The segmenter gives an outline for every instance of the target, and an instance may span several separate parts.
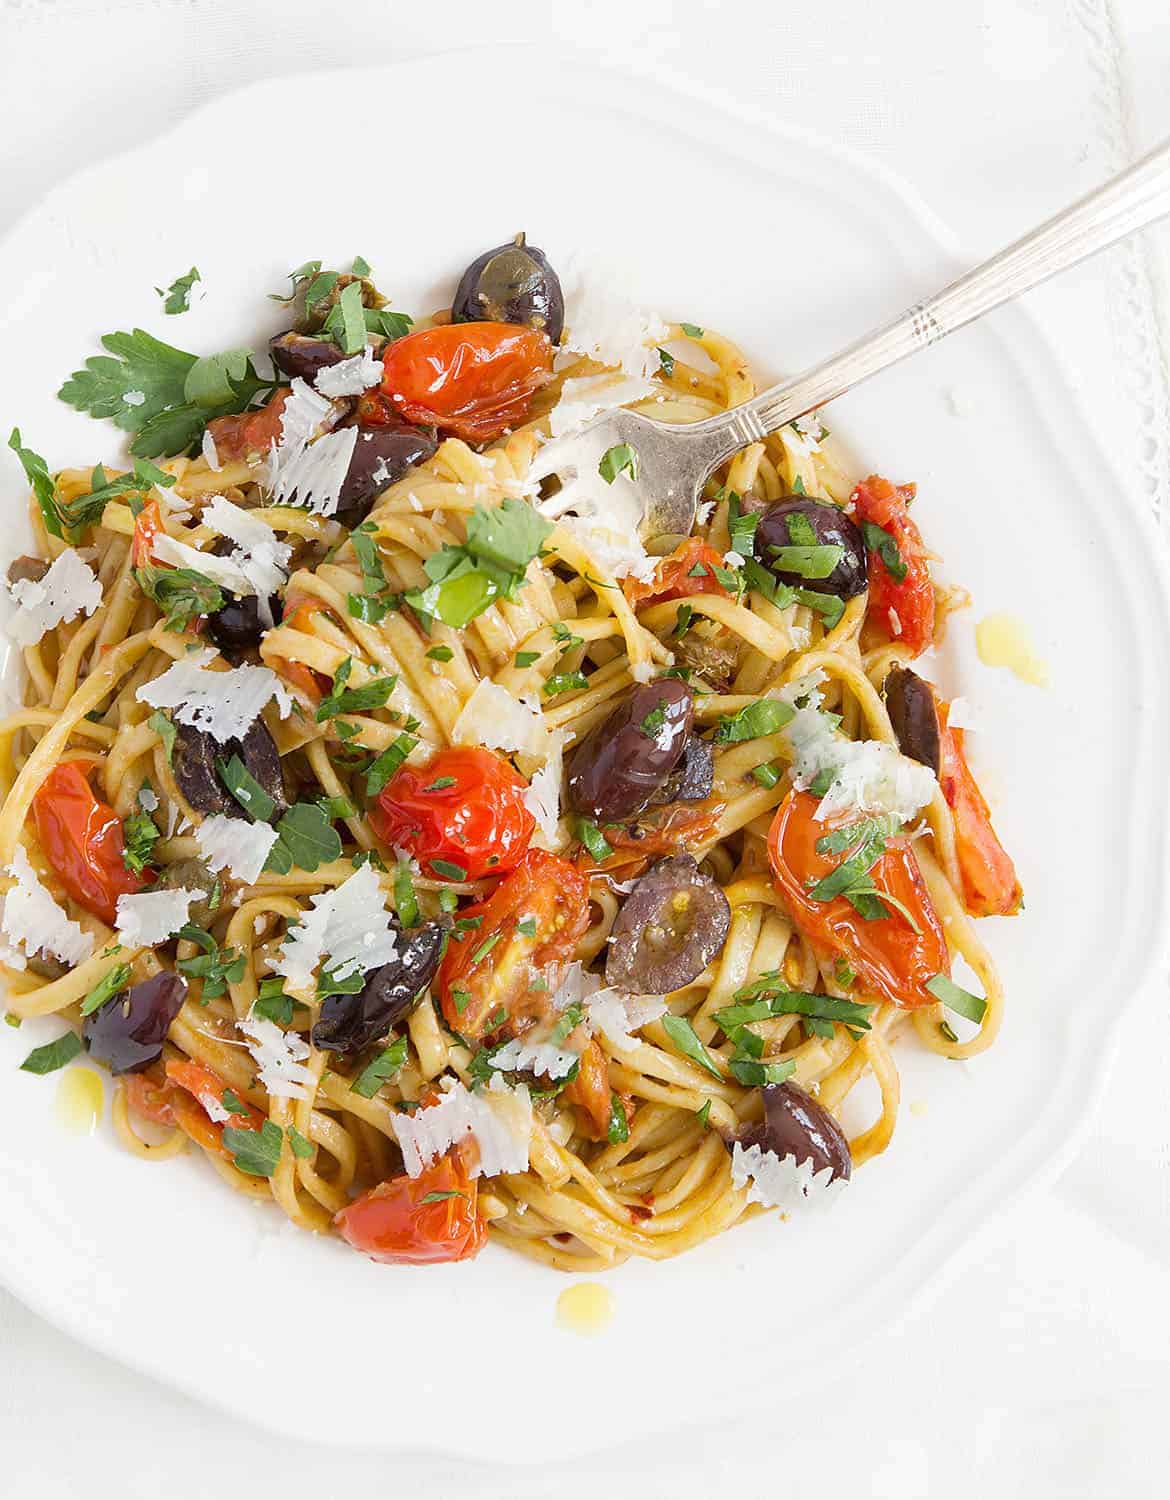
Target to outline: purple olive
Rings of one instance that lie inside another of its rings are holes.
[[[693,693],[680,679],[660,678],[650,683],[633,687],[618,707],[586,736],[571,758],[568,774],[568,801],[575,811],[599,823],[625,821],[644,810],[682,759],[691,735],[694,711]]]
[[[940,743],[938,717],[933,693],[929,685],[908,668],[894,666],[886,676],[883,686],[886,707],[902,753],[928,767],[938,775],[940,767]]]
[[[293,330],[272,337],[269,344],[269,352],[275,366],[283,373],[294,378],[300,377],[311,385],[321,370],[338,363],[347,357],[338,344],[331,340],[311,337]]]
[[[354,452],[341,489],[338,509],[334,518],[349,529],[359,525],[369,511],[376,496],[391,484],[403,477],[412,466],[430,458],[437,449],[437,440],[432,430],[401,422],[358,431]]]
[[[848,1180],[852,1170],[852,1159],[848,1141],[834,1117],[806,1091],[791,1082],[764,1085],[762,1089],[765,1113],[764,1121],[740,1133],[738,1140],[746,1148],[756,1145],[781,1157],[792,1155],[798,1164],[811,1158],[816,1173],[831,1166],[833,1178]]]
[[[651,800],[655,804],[663,805],[679,801],[702,801],[712,793],[714,778],[714,753],[712,743],[693,732],[688,739],[681,760]]]
[[[247,770],[274,802],[276,815],[284,814],[288,807],[279,752],[262,719],[256,719],[242,739],[231,739],[221,743],[197,727],[175,722],[176,736],[171,757],[173,771],[177,785],[193,810],[203,814],[221,813],[229,817],[244,818],[248,815],[226,788],[217,771],[217,761],[227,762],[238,755]]]
[[[312,1030],[312,1042],[316,1047],[341,1053],[355,1053],[381,1037],[411,1010],[420,993],[433,979],[443,953],[450,922],[444,920],[425,923],[407,936],[399,932],[399,950],[394,959],[371,974],[359,993],[329,995],[322,1004],[320,1015]]]
[[[140,1071],[159,1059],[170,1026],[186,999],[187,986],[183,978],[166,969],[108,1001],[83,1019],[82,1034],[91,1056],[117,1074]]]
[[[711,877],[700,871],[693,857],[686,853],[660,860],[637,881],[618,914],[611,931],[606,967],[607,983],[631,993],[660,995],[674,992],[695,980],[725,943],[730,923],[730,907],[724,892]]]
[[[846,599],[864,592],[868,585],[868,569],[865,545],[859,526],[835,504],[789,495],[761,514],[755,533],[755,556],[783,584]],[[775,549],[809,546],[840,546],[844,552],[827,577],[811,579],[800,572],[778,566]]]
[[[23,555],[13,560],[7,571],[8,583],[14,584],[20,581],[39,582],[49,570],[50,564],[46,560],[28,555]]]
[[[242,653],[258,646],[265,631],[280,622],[282,610],[280,595],[268,595],[266,612],[262,612],[260,598],[255,595],[238,596],[226,592],[224,605],[207,617],[208,635],[232,662],[238,662]],[[211,548],[213,555],[229,557],[237,545],[229,538],[219,537]]]
[[[526,243],[522,232],[512,241],[482,253],[463,272],[452,306],[452,321],[457,322],[493,321],[515,323],[545,332],[554,344],[560,340],[564,321],[564,299],[559,279],[542,250]]]

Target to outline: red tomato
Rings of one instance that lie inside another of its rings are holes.
[[[936,703],[939,728],[939,782],[945,798],[953,813],[957,858],[961,876],[964,907],[973,916],[1014,915],[1022,905],[1023,893],[1012,861],[995,834],[986,802],[965,760],[963,749],[963,731],[947,726],[948,704]]]
[[[302,690],[311,701],[316,703],[330,691],[331,681],[327,676],[318,673],[303,663],[292,661],[283,657],[274,656],[269,660],[286,680]],[[293,594],[285,600],[280,621],[282,626],[311,634],[311,623],[314,616],[322,613],[335,623],[339,623],[331,610],[317,598]]]
[[[154,563],[153,548],[156,537],[165,530],[158,501],[153,499],[145,504],[135,520],[132,544],[132,562],[137,569]]]
[[[577,1076],[564,1089],[564,1098],[582,1111],[588,1122],[590,1135],[595,1139],[605,1139],[608,1133],[612,1104],[607,1060],[597,1041],[591,1038],[582,1051]]]
[[[434,426],[472,442],[483,442],[524,421],[534,392],[551,379],[553,348],[545,333],[516,325],[496,322],[469,322],[429,328],[392,342],[385,353],[382,389],[400,415],[413,423]],[[366,424],[377,420],[371,408],[361,418]]]
[[[177,1126],[200,1146],[230,1159],[231,1155],[222,1144],[223,1127],[228,1123],[238,1129],[260,1130],[265,1117],[239,1099],[247,1113],[239,1114],[232,1109],[230,1122],[214,1119],[212,1114],[222,1114],[228,1107],[223,1100],[227,1085],[215,1072],[192,1060],[170,1058],[165,1065],[165,1078],[161,1083],[146,1072],[127,1075],[125,1080],[130,1108],[144,1118],[159,1125]]]
[[[464,878],[434,867],[437,860],[455,866],[470,880],[508,872],[516,866],[527,847],[536,823],[522,800],[528,784],[500,756],[481,748],[462,747],[440,751],[425,767],[403,766],[385,786],[369,816],[376,832],[389,846],[406,848],[423,862],[437,878]]]
[[[730,592],[719,583],[713,569],[724,566],[722,553],[701,539],[692,536],[684,541],[656,566],[654,581],[647,583],[629,576],[623,580],[623,590],[629,603],[636,608],[647,603],[659,603],[702,594],[717,594],[730,598]]]
[[[122,823],[111,807],[96,797],[79,763],[67,762],[56,766],[36,792],[32,806],[40,848],[71,897],[111,926],[115,925],[117,896],[141,892],[155,881],[155,872],[148,869],[138,876],[127,869],[123,858],[124,840]]]
[[[588,883],[567,860],[541,850],[530,849],[512,874],[487,899],[460,912],[463,927],[452,935],[436,981],[444,1016],[451,1028],[472,1039],[546,1013],[563,965],[572,955],[590,923]],[[531,928],[526,932],[519,929],[521,921]]]
[[[897,486],[873,474],[858,485],[851,498],[858,524],[872,523],[888,533],[896,545],[906,574],[899,581],[893,576],[877,551],[868,549],[869,585],[867,621],[882,639],[894,640],[909,647],[915,657],[932,642],[935,616],[935,597],[920,532],[907,511],[916,489],[913,485]]]
[[[267,455],[272,445],[280,443],[283,433],[283,411],[285,403],[291,394],[291,387],[282,387],[277,389],[261,409],[220,417],[208,422],[207,429],[215,445],[217,458],[220,463],[245,459],[250,456]]]
[[[912,1008],[936,1003],[925,984],[938,973],[949,974],[949,956],[943,932],[907,838],[892,837],[869,873],[878,894],[886,893],[909,912],[914,925],[894,906],[889,917],[866,921],[843,895],[824,902],[812,899],[807,887],[835,869],[846,856],[821,854],[816,847],[818,839],[856,819],[840,818],[821,823],[815,816],[820,799],[808,793],[792,792],[779,807],[769,834],[769,856],[775,884],[796,926],[821,957],[843,957],[859,977],[863,988],[901,1007]]]
[[[337,1213],[333,1221],[349,1244],[382,1263],[430,1264],[470,1259],[480,1252],[487,1238],[487,1225],[477,1212],[477,1180],[469,1178],[459,1155],[453,1153],[441,1158],[415,1178],[403,1175],[379,1184]]]

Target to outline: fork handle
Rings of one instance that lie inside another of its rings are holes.
[[[727,440],[717,462],[802,415],[811,412],[879,372],[1061,272],[1170,213],[1170,144],[1168,140],[1123,172],[958,279],[812,369],[764,391],[741,405],[695,426]]]

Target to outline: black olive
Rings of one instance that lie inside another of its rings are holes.
[[[724,944],[730,924],[730,907],[724,892],[711,877],[700,871],[694,857],[684,853],[659,861],[638,880],[619,913],[611,931],[605,974],[608,984],[633,993],[662,995],[678,990],[696,979]]]
[[[833,1178],[848,1180],[851,1175],[852,1159],[847,1139],[834,1117],[806,1091],[791,1082],[763,1085],[765,1120],[738,1135],[739,1142],[746,1148],[756,1145],[781,1157],[792,1155],[798,1164],[811,1158],[816,1172],[831,1166]]]
[[[703,800],[712,793],[714,778],[714,754],[712,744],[693,732],[688,740],[680,762],[651,800],[656,804]]]
[[[90,1054],[116,1074],[141,1071],[159,1058],[170,1026],[186,999],[187,984],[180,976],[165,970],[108,1001],[84,1019],[82,1033]]]
[[[560,340],[564,321],[564,299],[559,279],[542,250],[527,244],[522,233],[514,241],[494,248],[478,256],[463,273],[452,306],[452,321],[458,322],[494,321],[515,323],[543,331],[554,344]]]
[[[8,583],[13,584],[22,581],[39,582],[49,570],[50,564],[46,560],[28,555],[23,555],[13,560],[7,571]]]
[[[184,889],[204,892],[209,899],[193,901],[189,909],[188,921],[197,926],[207,928],[213,919],[217,908],[212,906],[210,900],[220,882],[201,859],[192,857],[178,860],[164,868],[154,889]]]
[[[299,377],[312,384],[319,371],[348,358],[340,346],[331,340],[310,337],[293,330],[272,337],[269,344],[269,351],[273,362],[279,370],[293,378]]]
[[[261,719],[256,719],[241,741],[233,738],[221,743],[204,731],[186,724],[175,722],[176,736],[172,753],[172,768],[177,785],[193,810],[205,814],[220,813],[230,817],[248,816],[223,784],[216,770],[216,760],[229,761],[234,754],[241,759],[248,771],[273,800],[277,817],[288,809],[280,757],[271,735]]]
[[[653,682],[633,687],[618,707],[586,736],[571,758],[568,774],[568,800],[575,811],[598,822],[621,822],[644,810],[682,759],[691,735],[694,709],[693,693],[680,679],[660,678]]]
[[[275,593],[267,598],[267,618],[262,618],[259,598],[255,595],[237,596],[229,593],[222,608],[207,617],[208,635],[230,660],[238,662],[242,653],[258,646],[265,631],[280,622],[282,611],[281,597]],[[229,538],[219,537],[211,549],[214,556],[229,556],[237,545]]]
[[[868,586],[867,555],[861,531],[854,521],[834,504],[798,496],[788,496],[770,507],[761,515],[755,531],[755,556],[784,584],[846,599],[862,593]],[[807,579],[802,574],[778,567],[772,548],[806,545],[840,545],[844,550],[841,559],[826,578]],[[807,530],[798,523],[790,530],[789,517],[803,517],[811,528],[813,541],[809,544]]]
[[[401,477],[414,465],[430,458],[437,449],[437,441],[432,430],[401,422],[391,425],[359,430],[352,458],[340,491],[339,504],[334,519],[351,530],[364,519],[377,495]]]
[[[360,992],[353,994],[333,994],[324,999],[319,1017],[312,1030],[312,1042],[316,1047],[341,1053],[355,1053],[386,1034],[389,1028],[409,1012],[420,993],[432,980],[441,959],[450,922],[442,920],[425,923],[407,936],[399,932],[399,950],[394,959],[371,974]]]
[[[356,282],[361,286],[361,305],[366,308],[382,308],[386,302],[368,278],[346,273],[338,275],[326,296],[314,300],[311,308],[305,308],[298,324],[297,332],[311,334],[317,333],[323,328],[330,314],[338,303],[342,293],[348,286]]]
[[[933,693],[929,685],[908,668],[895,666],[886,676],[883,686],[885,702],[900,749],[903,754],[929,767],[937,776],[940,768],[940,745],[938,717]]]

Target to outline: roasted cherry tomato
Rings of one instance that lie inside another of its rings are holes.
[[[302,690],[311,701],[316,703],[329,692],[332,683],[327,676],[315,672],[305,664],[282,657],[272,656],[269,661],[285,680]],[[333,612],[323,603],[315,598],[302,595],[291,595],[285,601],[280,621],[283,627],[310,633],[313,617],[321,613],[334,620]]]
[[[394,341],[385,352],[382,390],[402,417],[414,423],[434,426],[472,442],[483,442],[524,421],[533,394],[551,379],[553,346],[545,333],[509,323],[471,322],[429,328]],[[371,402],[365,403],[360,420],[370,425],[376,424]]]
[[[866,621],[882,639],[894,640],[908,647],[915,657],[932,642],[935,616],[935,596],[921,535],[907,508],[915,493],[914,485],[897,486],[873,474],[858,485],[850,500],[863,531],[867,523],[884,531],[889,541],[883,541],[879,550],[870,545],[872,534],[866,538],[869,558],[869,590]]]
[[[333,1221],[349,1244],[377,1261],[387,1263],[428,1264],[469,1259],[478,1254],[487,1239],[487,1226],[477,1211],[477,1179],[470,1179],[458,1153],[449,1153],[415,1178],[403,1175],[381,1183],[338,1212]]]
[[[622,587],[628,602],[634,607],[680,599],[701,594],[717,594],[728,598],[731,592],[718,581],[715,569],[724,567],[723,556],[718,550],[700,538],[692,537],[682,542],[674,551],[657,564],[653,581],[647,583],[632,577],[624,578]]]
[[[577,1075],[564,1089],[564,1098],[580,1110],[588,1123],[589,1133],[594,1139],[606,1139],[613,1104],[606,1057],[596,1040],[590,1039],[582,1050]]]
[[[165,531],[158,501],[152,499],[145,504],[135,520],[132,544],[132,562],[137,569],[153,563],[153,547],[157,536]]]
[[[170,1058],[165,1064],[165,1078],[160,1081],[152,1071],[126,1075],[125,1080],[130,1108],[145,1119],[163,1126],[177,1126],[197,1144],[228,1159],[232,1156],[223,1145],[222,1134],[225,1123],[237,1129],[260,1130],[265,1119],[259,1112],[236,1097],[226,1103],[224,1097],[228,1087],[220,1076],[194,1060]]]
[[[560,972],[590,924],[587,880],[566,860],[541,850],[530,849],[510,876],[484,901],[462,911],[436,980],[446,1023],[461,1034],[472,1039],[501,1030],[507,1024],[514,1033],[549,1010],[549,996],[559,982]]]
[[[80,764],[66,761],[53,769],[34,796],[32,807],[41,850],[71,897],[111,926],[115,924],[117,897],[143,891],[156,879],[154,870],[145,870],[138,876],[125,866],[123,824],[111,807],[96,797]]]
[[[375,831],[389,846],[407,848],[438,878],[476,879],[513,870],[524,853],[536,825],[523,800],[528,784],[498,754],[475,747],[459,747],[441,751],[424,767],[404,766],[389,780],[370,815]],[[442,866],[454,866],[462,875]]]
[[[843,895],[824,901],[813,900],[808,888],[834,870],[848,855],[818,852],[818,840],[857,819],[837,818],[823,822],[815,818],[820,799],[806,792],[792,792],[779,807],[768,837],[769,856],[775,884],[796,926],[821,957],[843,957],[859,977],[862,988],[901,1007],[910,1008],[936,1003],[925,984],[937,974],[949,975],[949,956],[943,932],[908,840],[903,836],[892,837],[868,874],[879,898],[884,892],[891,897],[890,916],[866,920]]]
[[[1019,911],[1024,897],[1012,860],[1000,842],[992,825],[988,806],[965,760],[962,730],[950,728],[947,722],[949,705],[936,701],[939,730],[939,783],[953,816],[957,859],[961,876],[964,907],[973,916],[1012,915]]]
[[[276,390],[265,405],[260,409],[213,419],[207,426],[207,431],[215,445],[217,459],[220,464],[268,454],[272,445],[279,443],[283,435],[283,408],[291,392],[291,387],[281,387]]]

